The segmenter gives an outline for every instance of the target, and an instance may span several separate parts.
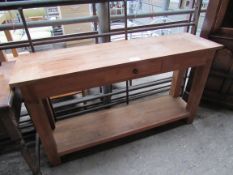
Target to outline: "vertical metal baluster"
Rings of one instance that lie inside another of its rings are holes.
[[[93,15],[96,16],[96,4],[94,3],[93,2],[92,7]],[[97,31],[98,30],[97,27],[97,23],[98,22],[94,21],[94,30]],[[98,44],[98,37],[95,38],[95,43]]]
[[[203,0],[196,0],[196,2],[195,0],[192,1],[194,4],[194,2],[195,1],[195,9],[194,16],[193,15],[194,20],[193,18],[195,24],[194,25],[193,27],[192,25],[191,32],[192,34],[196,35],[197,30],[198,26],[199,19],[201,11],[202,5]],[[192,75],[191,78],[189,75],[189,78],[187,81],[188,72],[190,69],[190,73],[191,73],[191,70],[193,73],[194,69],[193,68],[189,68],[188,70],[186,70],[183,84],[182,91],[182,95],[184,99],[185,91],[185,86],[186,82],[188,87],[188,83],[191,81],[192,83]],[[190,21],[192,17],[192,16],[190,13]],[[188,28],[187,30],[189,30]],[[191,74],[189,74],[190,76]]]
[[[195,6],[195,0],[191,0],[189,6],[189,8],[194,8]],[[193,13],[190,13],[189,16],[188,20],[190,24],[190,22],[191,22],[193,17]],[[190,31],[190,27],[192,26],[187,26],[186,28],[186,32],[189,32]]]
[[[129,80],[129,85],[132,86],[132,80]]]
[[[192,69],[190,68],[189,67],[186,71],[185,69],[185,73],[182,85],[181,96],[184,97],[185,93],[185,85],[188,80],[187,77],[188,77],[188,73],[189,69]],[[191,0],[189,6],[189,8],[194,8],[195,6],[195,0]],[[193,15],[191,12],[189,15],[188,21],[191,22],[192,20]],[[185,32],[189,32],[190,28],[190,26],[188,26],[185,28]],[[182,1],[184,0],[181,0],[181,5],[183,2]]]
[[[183,81],[181,89],[181,95],[180,93],[181,97],[184,97],[185,93],[185,85],[188,80],[188,78],[189,74],[188,76],[189,70],[191,68],[188,68],[185,72],[184,74]]]
[[[128,28],[127,17],[127,0],[124,0],[124,16],[125,30],[125,40],[128,40],[128,33],[127,26]]]
[[[197,30],[198,26],[199,19],[201,11],[202,4],[202,0],[198,0],[194,3],[196,3],[195,6],[194,21],[195,24],[194,25],[191,30],[191,33],[195,35],[196,35]]]
[[[108,10],[107,8],[108,12],[107,15],[108,13],[108,18],[109,20],[108,19],[109,23],[108,24],[109,32],[111,32],[111,13],[110,9],[111,11],[110,7],[110,3],[108,0]],[[108,35],[109,39],[109,42],[111,42],[111,35],[112,34]]]
[[[128,106],[129,103],[129,81],[126,81],[126,102]]]
[[[127,0],[124,0],[124,15],[125,29],[125,40],[128,40],[128,31],[127,28],[128,30],[127,16]],[[132,86],[132,80],[129,80],[128,79],[126,83],[128,84],[128,82],[129,81],[129,85]]]
[[[27,24],[25,18],[23,11],[22,7],[21,9],[20,7],[18,10],[21,17],[21,19],[23,23],[27,37],[31,48],[32,53],[33,52],[35,52],[35,50],[31,39],[30,32],[29,32]]]
[[[99,92],[102,93],[103,91],[103,89],[100,85],[99,90]]]
[[[92,5],[93,15],[97,16],[96,15],[96,5],[94,2]],[[97,22],[95,20],[94,23],[94,30],[97,31],[98,30],[97,26]],[[99,42],[98,41],[98,37],[95,38],[95,43],[98,44]],[[102,93],[102,88],[100,85],[99,90],[99,92]]]

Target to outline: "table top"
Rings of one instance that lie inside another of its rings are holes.
[[[70,74],[107,67],[141,61],[151,59],[161,58],[166,56],[182,54],[203,50],[216,49],[222,47],[222,45],[187,33],[181,33],[183,34],[178,34],[166,36],[155,37],[139,39],[118,41],[114,42],[101,44],[68,48],[49,51],[33,53],[27,56],[20,56],[15,65],[12,77],[9,83],[11,87],[16,87],[25,85],[25,84],[44,79]]]

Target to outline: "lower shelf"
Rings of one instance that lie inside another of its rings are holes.
[[[53,133],[57,146],[59,156],[60,156],[91,147],[99,144],[104,143],[137,133],[159,126],[182,119],[188,117],[189,113],[186,109],[186,103],[180,98],[174,98],[170,96],[164,96],[156,99],[144,101],[142,102],[132,103],[126,106],[115,108],[105,110],[76,117],[62,121],[56,122],[56,128]]]

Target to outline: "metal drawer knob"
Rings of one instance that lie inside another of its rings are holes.
[[[132,72],[134,73],[132,74],[138,74],[139,73],[138,69],[134,68]]]

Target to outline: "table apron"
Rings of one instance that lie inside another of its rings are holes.
[[[190,67],[194,67],[201,66],[205,65],[207,60],[209,59],[208,55],[215,50],[203,50],[203,51],[184,53],[183,54],[167,56],[162,58],[151,59],[119,65],[92,70],[54,77],[49,78],[27,84],[27,88],[30,88],[34,95],[40,98],[44,98],[58,95],[66,93],[90,88],[110,84],[127,80],[139,78],[152,75],[157,74],[173,71],[175,70],[186,69]]]

